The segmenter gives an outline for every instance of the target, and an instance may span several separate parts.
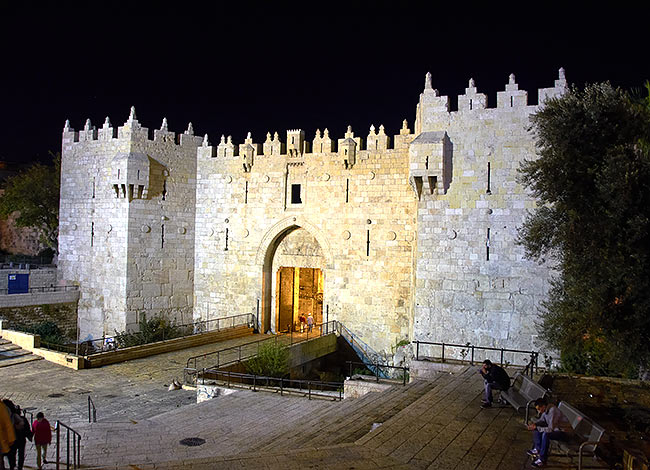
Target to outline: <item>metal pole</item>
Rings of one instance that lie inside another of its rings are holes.
[[[308,399],[311,400],[311,383],[309,380],[308,385]]]
[[[471,365],[474,365],[474,345],[472,345],[471,348],[471,362],[470,360]]]
[[[90,396],[88,396],[88,416],[89,424],[91,421],[91,411]]]
[[[57,441],[56,446],[56,469],[59,470],[60,454],[60,423],[57,419],[56,426],[56,437]]]
[[[503,362],[504,350],[505,349],[501,348],[501,354],[500,361],[500,365],[503,366]]]
[[[442,343],[442,361],[444,364],[445,360],[445,343]]]
[[[420,344],[419,340],[416,340],[416,360],[419,360],[419,344]]]
[[[69,468],[70,464],[70,430],[71,429],[67,428],[66,437],[66,468]]]

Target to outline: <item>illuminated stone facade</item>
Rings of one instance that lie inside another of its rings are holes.
[[[82,295],[79,308],[82,336],[98,336],[137,326],[138,320],[160,314],[182,321],[208,319],[249,312],[257,313],[264,331],[286,329],[286,317],[281,317],[284,284],[293,284],[295,314],[310,308],[318,320],[338,319],[375,349],[388,353],[400,339],[467,342],[488,346],[530,348],[534,345],[536,308],[546,291],[549,270],[524,259],[523,249],[515,244],[516,230],[534,203],[515,179],[521,160],[535,157],[535,143],[527,128],[538,105],[527,105],[527,92],[519,90],[512,75],[504,91],[497,94],[497,108],[487,108],[486,96],[477,92],[473,80],[458,101],[458,110],[449,112],[448,97],[440,96],[427,76],[412,131],[405,120],[399,134],[390,137],[382,126],[371,126],[368,136],[359,137],[350,129],[338,140],[319,130],[309,141],[302,130],[288,130],[285,136],[267,134],[265,142],[255,142],[250,134],[239,146],[223,136],[217,146],[192,135],[191,128],[177,138],[165,124],[151,135],[132,115],[118,131],[108,123],[96,130],[88,121],[83,131],[64,129],[59,267],[61,279],[80,282]],[[554,87],[539,90],[539,102],[565,92],[566,83],[562,69]]]

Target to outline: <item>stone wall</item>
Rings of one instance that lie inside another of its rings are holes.
[[[54,268],[44,268],[40,269],[0,269],[0,293],[7,293],[9,275],[14,274],[29,274],[29,288],[45,288],[57,285],[57,270]]]
[[[378,349],[388,350],[398,340],[408,336],[411,325],[411,274],[416,201],[408,183],[408,143],[413,136],[406,127],[394,139],[394,147],[388,148],[389,138],[381,127],[378,134],[373,128],[368,136],[368,149],[362,150],[360,144],[346,155],[341,144],[335,149],[326,131],[322,137],[318,130],[311,146],[299,143],[296,150],[291,150],[291,140],[305,134],[288,132],[286,151],[277,136],[272,140],[270,134],[263,145],[254,144],[251,137],[238,149],[224,140],[216,147],[205,146],[199,149],[197,175],[195,293],[194,316],[203,319],[255,311],[259,302],[264,331],[276,331],[278,314],[276,299],[278,268],[282,266],[315,267],[322,269],[324,278],[323,305],[329,312],[329,320],[338,319]],[[292,201],[292,185],[299,185],[300,202]],[[247,144],[256,152],[247,164],[245,152]],[[349,129],[345,139],[361,142]],[[314,148],[313,152],[301,151],[309,147]]]
[[[524,259],[524,249],[516,244],[517,230],[524,220],[527,211],[535,206],[534,199],[517,183],[518,169],[522,160],[535,158],[535,142],[529,130],[530,117],[539,107],[527,105],[527,93],[518,89],[512,74],[505,91],[497,94],[497,108],[488,109],[486,96],[478,92],[472,80],[463,96],[458,96],[459,110],[450,113],[448,97],[439,95],[428,79],[420,100],[416,130],[419,136],[411,147],[411,181],[417,193],[420,186],[417,216],[417,252],[415,258],[414,339],[424,341],[470,343],[482,346],[538,350],[536,323],[539,303],[547,293],[549,268]],[[567,85],[561,71],[554,88],[540,90],[540,100],[563,93]],[[429,159],[427,170],[422,162],[425,157]],[[423,143],[417,142],[427,135],[431,138]]]
[[[32,327],[44,322],[53,322],[59,327],[64,335],[71,340],[76,339],[77,307],[77,302],[67,302],[68,303],[34,305],[18,307],[0,307],[0,315],[5,329],[14,329],[17,327]]]
[[[59,248],[59,279],[80,284],[79,321],[82,340],[128,329],[136,329],[140,320],[156,315],[163,315],[180,322],[188,322],[192,319],[193,287],[196,148],[202,140],[192,135],[191,124],[186,132],[178,137],[167,129],[166,119],[150,140],[148,129],[140,126],[133,110],[125,125],[115,129],[107,119],[102,128],[97,130],[88,120],[83,131],[76,132],[66,123],[63,136]]]
[[[525,260],[522,248],[516,245],[517,229],[535,202],[517,182],[517,170],[522,160],[535,157],[534,137],[528,132],[529,118],[541,105],[529,105],[527,92],[519,90],[513,75],[497,98],[497,107],[491,110],[472,80],[458,102],[458,111],[449,112],[449,99],[433,89],[429,75],[417,106],[414,133],[406,121],[395,136],[373,126],[362,138],[349,129],[340,139],[319,130],[309,140],[301,129],[288,130],[285,139],[269,132],[262,143],[250,135],[238,146],[224,136],[215,146],[192,135],[191,127],[179,138],[168,131],[166,122],[150,137],[133,115],[117,130],[107,121],[100,130],[88,123],[79,133],[66,126],[63,137],[60,225],[60,278],[81,284],[79,315],[83,338],[135,327],[142,316],[165,315],[182,321],[210,319],[251,312],[259,313],[263,331],[278,331],[278,271],[284,267],[321,269],[323,277],[322,305],[330,320],[337,319],[376,350],[390,355],[392,346],[402,339],[473,343],[480,346],[537,349],[536,310],[548,287],[549,268]],[[539,103],[567,90],[563,69],[554,87],[539,90]]]

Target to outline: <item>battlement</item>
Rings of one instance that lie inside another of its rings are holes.
[[[256,143],[249,132],[243,144],[234,144],[231,136],[221,135],[219,144],[212,146],[209,142],[207,134],[204,138],[199,153],[199,158],[240,158],[247,161],[244,168],[257,157],[283,156],[291,158],[298,158],[316,154],[343,154],[352,151],[351,146],[355,154],[360,151],[374,153],[397,148],[405,148],[414,136],[408,127],[407,121],[404,120],[403,126],[399,133],[391,137],[386,133],[384,125],[380,125],[378,131],[374,125],[370,126],[368,135],[365,139],[355,135],[350,125],[342,138],[335,139],[331,137],[327,128],[322,131],[317,129],[311,142],[306,139],[305,131],[301,129],[291,129],[286,131],[287,136],[285,141],[280,140],[278,132],[267,132],[266,139],[263,143]]]
[[[183,146],[190,145],[195,147],[201,144],[201,138],[194,135],[192,123],[190,122],[186,130],[179,134],[169,131],[167,119],[163,118],[160,129],[150,129],[142,126],[136,118],[135,107],[131,107],[128,119],[122,126],[114,127],[107,116],[101,128],[92,125],[91,120],[87,119],[83,128],[77,132],[71,125],[70,121],[66,120],[63,131],[63,144],[78,144],[84,142],[120,140],[162,142]]]
[[[528,105],[528,91],[520,90],[514,74],[510,74],[504,90],[496,93],[496,108],[488,108],[488,95],[478,92],[475,81],[470,78],[464,95],[457,96],[458,110],[451,110],[449,96],[441,96],[437,89],[432,87],[432,77],[430,73],[426,73],[424,90],[420,95],[420,100],[417,106],[416,119],[416,135],[422,132],[442,130],[449,117],[460,116],[466,119],[482,119],[481,111],[488,112],[515,112],[522,110],[527,113],[532,113],[547,100],[564,94],[568,89],[564,68],[560,68],[553,87],[538,89],[538,105]]]

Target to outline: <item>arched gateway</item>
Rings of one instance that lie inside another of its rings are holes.
[[[285,331],[298,324],[299,315],[312,315],[317,324],[323,321],[323,300],[325,288],[326,270],[333,264],[329,243],[320,230],[305,220],[298,217],[289,217],[274,225],[263,238],[257,253],[256,264],[262,267],[262,315],[261,322],[263,331]]]

